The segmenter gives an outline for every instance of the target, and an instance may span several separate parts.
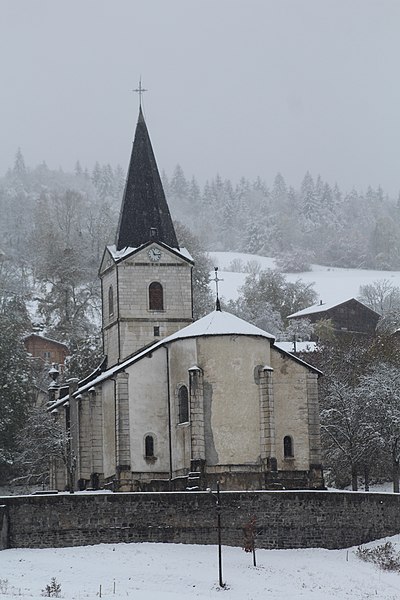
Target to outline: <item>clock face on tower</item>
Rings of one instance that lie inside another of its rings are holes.
[[[152,262],[156,262],[160,260],[162,254],[160,249],[155,247],[148,249],[148,255],[150,259]]]

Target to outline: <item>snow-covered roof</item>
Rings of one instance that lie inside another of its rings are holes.
[[[23,337],[24,340],[27,340],[32,337],[37,338],[62,346],[68,350],[69,350],[68,346],[66,344],[48,337],[35,333],[30,333],[32,334],[28,334]]]
[[[176,339],[180,339],[192,337],[220,335],[240,335],[259,336],[274,340],[274,336],[263,330],[228,312],[222,311],[213,311],[197,321],[167,337],[163,341],[167,343]]]
[[[315,314],[325,312],[333,308],[341,305],[346,303],[350,301],[354,301],[363,306],[369,310],[375,312],[369,307],[355,298],[348,298],[340,302],[324,303],[320,303],[306,308],[296,312],[292,314],[287,317],[288,319],[293,318]]]
[[[118,262],[130,255],[140,250],[145,248],[149,245],[154,242],[150,242],[138,247],[126,247],[120,250],[117,250],[115,245],[106,246],[108,251],[109,251],[115,262]],[[164,247],[169,250],[175,254],[180,255],[187,260],[193,262],[193,259],[189,252],[186,248],[173,248],[162,242],[155,242]]]
[[[316,348],[316,342],[309,341],[305,341],[301,342],[296,341],[296,352],[314,352]],[[285,351],[290,353],[294,352],[294,343],[292,340],[291,342],[287,341],[280,342],[275,342],[275,346]]]

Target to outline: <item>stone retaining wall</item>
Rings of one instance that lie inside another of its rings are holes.
[[[9,529],[2,532],[3,547],[55,547],[124,542],[164,542],[202,544],[215,544],[217,540],[215,499],[207,492],[169,492],[163,493],[92,493],[7,497],[0,498],[1,509],[0,520]],[[223,545],[241,546],[243,542],[243,527],[252,516],[256,516],[258,533],[257,546],[263,548],[298,548],[311,547],[340,548],[364,543],[400,532],[400,495],[313,491],[262,491],[258,492],[221,492],[222,540]]]

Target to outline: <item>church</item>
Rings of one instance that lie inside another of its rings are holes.
[[[99,272],[101,278],[103,347],[105,359],[100,367],[84,381],[71,380],[68,386],[51,385],[50,413],[63,424],[68,433],[69,453],[67,465],[52,465],[51,486],[56,489],[109,489],[120,491],[204,490],[218,483],[224,490],[319,489],[324,487],[321,459],[317,369],[274,345],[274,336],[221,309],[217,300],[216,310],[193,323],[192,272],[194,264],[188,249],[180,247],[166,200],[144,116],[140,108],[119,219],[115,245],[106,247]]]

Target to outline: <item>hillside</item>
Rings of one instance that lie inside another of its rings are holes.
[[[294,281],[301,279],[307,283],[313,283],[320,300],[324,302],[337,302],[358,296],[360,286],[373,283],[378,280],[387,279],[395,286],[400,286],[400,271],[382,271],[361,269],[339,268],[313,264],[310,271],[298,273],[290,273],[284,274],[288,281]],[[238,290],[245,280],[248,273],[240,272],[234,272],[227,270],[232,261],[241,261],[244,267],[250,261],[257,261],[262,269],[275,268],[274,259],[255,255],[232,252],[211,252],[210,256],[215,265],[219,267],[219,276],[224,280],[220,284],[220,295],[227,299],[236,299],[238,295]],[[215,292],[215,285],[211,282],[213,292]]]

